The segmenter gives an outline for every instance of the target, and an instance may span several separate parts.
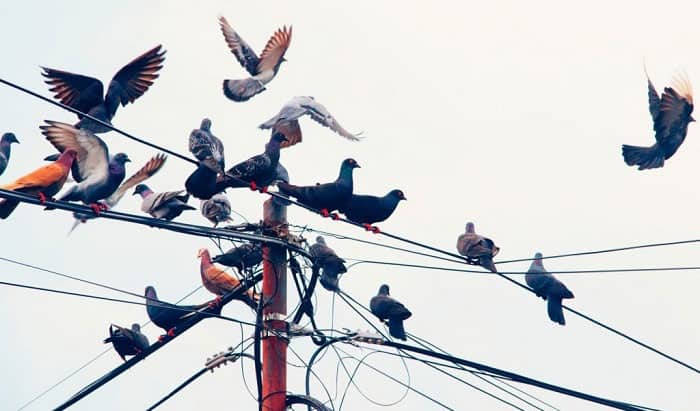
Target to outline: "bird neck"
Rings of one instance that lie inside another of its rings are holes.
[[[114,161],[110,161],[108,168],[109,174],[112,176],[119,177],[123,178],[125,175],[125,165],[122,163]]]
[[[352,184],[352,180],[353,172],[354,168],[343,165],[341,167],[337,181],[349,183],[351,186]]]
[[[147,188],[138,193],[143,198],[145,198],[149,196],[154,193],[151,189]]]
[[[0,141],[0,151],[4,156],[7,159],[11,158],[10,157],[11,148],[11,144],[10,142],[3,139],[3,140]]]

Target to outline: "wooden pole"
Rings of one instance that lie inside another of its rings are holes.
[[[263,248],[263,300],[266,304],[263,313],[263,324],[267,327],[286,332],[285,319],[287,312],[286,249],[282,246],[267,243]],[[286,359],[288,339],[263,331],[262,350],[263,401],[262,409],[266,411],[284,411],[286,395]],[[274,230],[279,236],[287,234],[286,206],[279,205],[271,198],[264,202],[263,211],[263,220],[265,228]]]

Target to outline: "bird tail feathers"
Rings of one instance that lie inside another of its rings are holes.
[[[493,261],[493,260],[492,256],[488,255],[484,255],[486,256],[480,256],[479,259],[479,265],[480,265],[485,268],[492,272],[497,273],[497,270]]]
[[[388,321],[389,330],[390,334],[395,338],[405,341],[407,339],[405,331],[402,320],[390,318]]]
[[[657,144],[650,147],[644,147],[625,145],[622,146],[622,152],[625,163],[630,166],[638,166],[639,170],[651,169],[656,168],[663,167],[664,163],[664,154]]]
[[[0,200],[0,219],[5,219],[9,217],[9,216],[15,209],[19,204],[19,201],[8,199],[2,199],[4,200]]]
[[[547,301],[547,309],[549,318],[553,321],[561,325],[565,325],[565,321],[563,311],[561,298],[549,297]]]
[[[258,80],[251,78],[245,78],[247,79],[235,80],[223,80],[223,90],[226,97],[237,102],[243,102],[248,100],[255,95],[265,90],[264,85]]]

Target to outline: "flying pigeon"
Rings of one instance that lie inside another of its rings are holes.
[[[74,150],[70,149],[61,153],[57,160],[50,164],[44,166],[20,178],[12,183],[0,186],[0,189],[15,191],[38,196],[42,203],[57,193],[61,189],[67,178],[73,163],[78,153]],[[19,201],[5,198],[5,199],[0,198],[0,219],[5,219],[12,213],[19,203]]]
[[[367,195],[352,195],[348,201],[338,210],[350,220],[365,225],[366,228],[372,229],[370,226],[375,223],[384,221],[392,215],[400,200],[406,200],[404,193],[400,190],[396,189],[391,191],[386,195],[382,197],[371,196]]]
[[[133,324],[131,329],[112,324],[109,328],[109,332],[110,336],[104,340],[104,343],[112,343],[115,350],[117,352],[124,362],[126,362],[125,356],[129,355],[130,356],[137,355],[149,347],[149,342],[146,336],[140,332],[140,324]]]
[[[653,120],[656,143],[649,147],[643,147],[626,145],[622,145],[622,153],[626,164],[630,166],[638,166],[639,170],[658,168],[664,166],[664,161],[674,155],[686,137],[689,123],[695,121],[691,114],[693,110],[693,102],[692,89],[689,81],[686,76],[678,76],[672,80],[672,87],[666,87],[660,98],[651,81],[647,75],[648,85],[649,110]]]
[[[328,127],[336,133],[343,137],[352,141],[360,141],[359,134],[353,134],[344,129],[323,105],[318,102],[311,96],[298,96],[293,98],[283,106],[278,114],[259,126],[262,129],[275,129],[285,134],[288,140],[287,142],[283,143],[282,147],[288,147],[296,144],[302,141],[302,134],[298,119],[304,115],[308,115],[314,120],[324,126]]]
[[[457,249],[460,254],[467,257],[467,259],[476,263],[492,272],[496,273],[497,271],[492,258],[497,255],[500,250],[491,239],[475,233],[474,223],[470,222],[466,224],[466,229],[465,233],[459,236],[457,242]]]
[[[220,16],[219,22],[222,33],[229,48],[239,62],[248,72],[252,77],[239,80],[223,80],[223,89],[225,96],[234,101],[239,102],[246,101],[255,95],[265,90],[265,85],[275,77],[281,65],[285,61],[284,56],[291,42],[292,26],[278,29],[268,41],[259,58],[253,50],[228,23],[224,16]]]
[[[565,321],[562,306],[562,299],[567,299],[574,298],[573,294],[563,283],[547,272],[542,263],[542,253],[536,253],[529,269],[525,276],[526,282],[535,292],[537,296],[547,300],[547,309],[549,317],[551,320],[561,325],[565,325]]]
[[[314,263],[320,267],[322,274],[320,278],[320,282],[324,288],[330,291],[339,291],[338,279],[338,275],[348,272],[345,266],[345,261],[336,254],[334,250],[327,246],[325,238],[319,235],[316,239],[316,243],[310,246],[309,251]]]
[[[249,187],[253,190],[261,189],[262,191],[266,191],[266,187],[272,183],[277,178],[278,165],[280,154],[280,144],[287,138],[282,134],[277,132],[273,132],[268,143],[266,144],[264,153],[252,157],[247,160],[236,165],[229,169],[221,180],[217,184],[217,191],[221,191],[228,187]]]
[[[389,286],[385,284],[380,287],[377,295],[370,300],[370,308],[372,313],[382,321],[388,321],[390,336],[406,341],[406,334],[403,325],[403,321],[411,317],[412,313],[402,304],[389,296]]]
[[[231,215],[231,205],[227,197],[223,194],[217,194],[207,200],[202,200],[201,202],[200,209],[203,216],[213,223],[215,228],[220,223],[232,221]]]
[[[110,209],[114,208],[128,190],[132,187],[146,180],[159,171],[164,164],[167,157],[161,154],[158,154],[150,159],[140,170],[131,176],[124,182],[119,187],[115,192],[106,199],[100,201],[105,209]],[[75,221],[70,231],[72,232],[78,224],[87,222],[88,219],[96,218],[95,214],[88,214],[75,212],[73,214]]]
[[[158,72],[162,67],[165,51],[158,45],[135,59],[118,71],[109,84],[106,94],[103,98],[103,84],[100,80],[90,77],[59,70],[43,67],[43,76],[47,78],[45,82],[51,86],[50,91],[55,93],[54,97],[62,103],[109,124],[114,116],[119,105],[125,106],[132,103],[146,92],[158,76]],[[111,129],[78,114],[80,121],[74,126],[96,133],[102,133],[110,131]]]
[[[159,219],[172,220],[177,217],[185,210],[194,210],[197,208],[187,205],[189,194],[182,195],[183,191],[155,193],[145,184],[140,184],[135,187],[133,195],[140,194],[143,200],[141,208],[142,211],[149,214],[153,217]]]
[[[167,331],[167,336],[172,337],[176,335],[176,327],[179,323],[208,308],[213,307],[213,313],[220,314],[220,309],[210,303],[198,305],[176,305],[158,300],[155,288],[152,286],[147,286],[145,290],[147,313],[151,321],[159,327]],[[159,341],[165,337],[162,335]]]
[[[9,161],[11,153],[11,143],[19,143],[14,133],[4,133],[0,139],[0,176],[4,173]]]
[[[200,265],[200,273],[203,286],[209,291],[217,295],[215,302],[217,305],[220,301],[222,296],[235,289],[240,285],[240,281],[227,273],[222,269],[213,264],[208,250],[203,248],[198,251],[198,256],[201,260]],[[253,309],[257,309],[257,301],[260,296],[255,294],[249,289],[246,294],[238,298]]]
[[[245,243],[232,248],[225,253],[214,257],[211,262],[222,264],[229,267],[233,267],[238,270],[239,274],[243,274],[246,269],[256,266],[262,262],[262,249],[259,244],[249,243]]]
[[[186,191],[195,197],[203,200],[207,200],[217,193],[217,177],[219,173],[223,174],[225,169],[224,146],[220,139],[219,139],[211,133],[211,122],[208,118],[204,118],[201,123],[200,128],[192,131],[189,138],[189,150],[198,159],[198,167],[188,178],[185,183]]]
[[[282,182],[278,182],[278,187],[281,193],[294,197],[302,203],[314,208],[320,210],[321,214],[328,217],[331,211],[338,209],[344,206],[351,196],[353,191],[353,183],[352,174],[354,169],[361,167],[354,159],[350,158],[344,160],[341,164],[339,176],[334,182],[309,186],[297,186]]]
[[[78,154],[77,159],[72,168],[72,176],[77,183],[58,199],[64,201],[80,201],[91,206],[97,215],[103,209],[102,204],[97,204],[98,200],[104,199],[114,193],[124,179],[125,175],[125,163],[131,161],[125,153],[118,153],[110,158],[108,149],[104,141],[88,130],[78,129],[68,124],[47,120],[47,124],[40,127],[49,142],[60,152],[70,149],[75,150]],[[57,156],[50,156],[46,158],[53,161]]]

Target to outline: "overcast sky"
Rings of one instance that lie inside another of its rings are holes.
[[[168,50],[161,76],[144,96],[116,113],[115,126],[185,154],[189,132],[206,116],[213,120],[212,131],[224,141],[229,165],[261,152],[269,134],[255,128],[295,95],[313,95],[349,130],[367,135],[361,143],[348,142],[308,119],[301,120],[305,142],[282,152],[282,161],[297,184],[334,180],[341,160],[352,156],[363,166],[355,172],[355,192],[381,194],[400,187],[408,197],[382,229],[452,251],[468,220],[500,246],[502,260],[624,246],[698,238],[698,125],[690,125],[688,139],[663,169],[641,172],[623,164],[620,144],[651,145],[654,136],[647,106],[643,60],[658,90],[667,85],[678,68],[686,70],[692,82],[700,78],[698,9],[693,2],[390,2],[364,1],[342,2],[149,2],[0,2],[3,61],[0,76],[48,96],[39,65],[109,79],[128,61],[159,43]],[[459,356],[600,396],[671,410],[696,410],[700,385],[699,375],[570,314],[565,328],[548,321],[545,302],[496,276],[398,268],[360,264],[341,279],[343,289],[366,304],[382,282],[414,313],[406,328]],[[68,213],[23,204],[2,226],[5,239],[0,256],[141,293],[146,285],[155,285],[162,299],[175,301],[199,285],[197,250],[211,241],[113,221],[92,221],[66,236],[73,219]],[[100,353],[110,322],[126,325],[147,320],[143,307],[0,287],[0,334],[4,358],[0,386],[3,408],[16,409]],[[698,271],[559,275],[576,296],[569,305],[695,366],[700,366]],[[76,405],[75,410],[145,409],[201,367],[207,357],[241,341],[241,330],[226,321],[208,320]],[[294,31],[286,62],[266,91],[243,104],[224,98],[221,80],[247,75],[226,48],[216,20],[220,14],[258,51],[277,28],[290,23]],[[36,168],[53,150],[37,129],[45,118],[74,123],[74,115],[6,87],[0,87],[0,132],[13,131],[20,141],[0,182],[6,183]],[[164,405],[163,411],[214,407],[254,409],[255,401],[246,390],[238,363],[206,375]],[[699,265],[695,244],[544,261],[549,271]],[[456,409],[500,410],[510,408],[421,364],[409,363],[412,386]],[[49,410],[122,361],[111,351],[26,409]],[[2,280],[124,298],[119,294],[2,262]],[[439,261],[331,238],[328,243],[343,257],[444,265]],[[362,367],[354,380],[364,395],[387,404],[402,397],[403,388]],[[390,240],[291,207],[289,222],[390,244]],[[112,152],[127,151],[129,175],[157,152],[112,132],[102,135]],[[181,189],[192,166],[172,157],[149,184],[157,191]],[[262,197],[247,190],[228,191],[235,209],[253,222],[261,218]],[[523,388],[561,409],[592,410],[600,407],[533,388]],[[366,330],[369,326],[336,298],[334,327]],[[329,352],[316,369],[331,393],[335,394],[337,357]],[[320,327],[331,327],[333,295],[319,288],[317,308]],[[406,373],[396,358],[374,355],[367,361],[405,381]],[[378,409],[351,386],[343,404],[344,409]],[[436,405],[411,392],[395,409],[412,410],[436,409]],[[247,307],[231,303],[223,314],[249,321],[255,317]],[[303,392],[302,369],[289,367],[289,391]],[[140,214],[138,197],[125,196],[118,210]],[[294,340],[291,345],[306,361],[314,348],[310,341]],[[198,212],[187,212],[179,221],[208,225]],[[499,265],[502,271],[526,271],[529,262]],[[253,363],[245,362],[245,379],[254,391]],[[213,297],[202,289],[186,301],[201,302]],[[143,330],[152,342],[162,331],[151,325]],[[348,378],[340,372],[336,408]],[[312,395],[327,399],[318,381]],[[358,356],[370,350],[342,347]]]

